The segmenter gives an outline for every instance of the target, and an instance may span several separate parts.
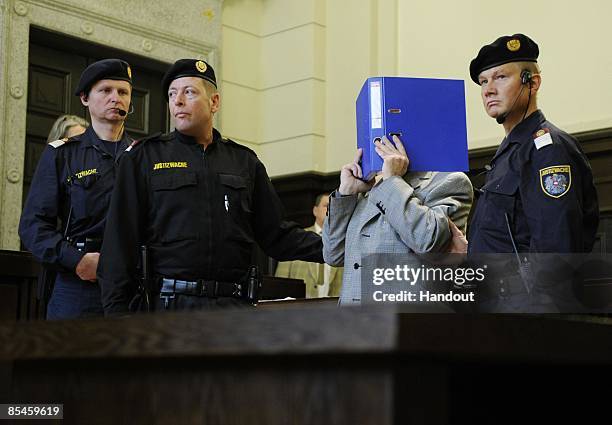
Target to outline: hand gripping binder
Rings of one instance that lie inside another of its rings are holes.
[[[373,77],[367,79],[360,92],[356,102],[357,134],[357,147],[363,149],[361,164],[363,173],[363,180],[369,180],[382,169],[383,159],[376,153],[374,142],[386,135],[390,141],[395,133],[400,138],[405,148],[410,162],[408,171],[468,171],[466,116],[464,80],[393,77]]]

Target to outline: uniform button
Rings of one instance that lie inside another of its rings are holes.
[[[354,263],[354,266],[353,266],[355,270],[359,269],[359,267],[360,267],[358,263]]]
[[[496,189],[499,189],[500,185],[498,183],[496,186]]]

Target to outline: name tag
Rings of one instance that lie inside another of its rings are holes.
[[[188,168],[188,163],[186,162],[161,162],[163,163],[158,163],[154,164],[154,166],[153,170],[165,169],[174,168]]]
[[[76,173],[75,176],[79,179],[92,175],[97,173],[97,169],[95,167],[94,169],[84,170]]]

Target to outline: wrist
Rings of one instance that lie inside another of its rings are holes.
[[[341,184],[337,190],[337,193],[341,196],[347,196],[351,195],[350,191],[345,187],[342,185]]]

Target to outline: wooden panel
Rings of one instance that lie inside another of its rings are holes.
[[[368,369],[368,364],[318,359],[316,366],[309,362],[279,358],[261,359],[234,359],[212,358],[205,362],[181,358],[156,363],[133,361],[118,363],[81,363],[75,368],[74,363],[56,362],[44,366],[26,365],[15,371],[13,379],[17,384],[12,394],[16,400],[46,400],[64,404],[64,424],[99,424],[124,423],[128,417],[130,424],[247,424],[251,425],[322,424],[362,424],[383,425],[392,423],[392,378],[390,370],[383,372]]]
[[[149,134],[149,108],[150,94],[148,89],[145,89],[134,87],[132,91],[132,100],[133,110],[131,110],[126,121],[126,127],[129,133],[135,136],[136,135],[145,136]]]
[[[70,86],[69,72],[65,70],[49,68],[35,65],[30,65],[29,71],[28,108],[34,111],[56,116],[64,113],[68,108],[68,102]]]
[[[282,202],[286,212],[287,219],[298,223],[303,227],[307,227],[312,225],[314,221],[312,211],[317,195],[325,192],[329,193],[336,189],[339,185],[339,173],[322,174],[320,173],[303,173],[291,176],[273,178],[272,182]]]
[[[589,323],[590,317],[571,316],[571,320],[563,320],[565,316],[425,314],[403,314],[400,307],[390,306],[375,308],[338,308],[327,303],[313,304],[309,307],[298,303],[296,308],[270,309],[245,308],[219,311],[166,312],[113,319],[94,319],[74,321],[0,323],[0,360],[128,359],[138,357],[151,360],[162,358],[249,355],[313,355],[350,352],[354,355],[379,355],[395,353],[410,353],[423,356],[434,356],[441,353],[457,361],[468,359],[478,360],[484,358],[501,362],[514,361],[537,363],[571,363],[612,364],[612,321],[603,317],[600,321],[608,324]]]
[[[152,359],[179,357],[254,355],[282,354],[286,355],[303,354],[314,355],[325,352],[342,352],[349,350],[355,354],[375,354],[391,350],[396,342],[397,330],[397,320],[392,311],[350,309],[339,309],[331,304],[310,307],[259,310],[254,308],[225,309],[220,311],[161,312],[154,314],[142,314],[124,318],[34,322],[0,323],[0,360],[18,359],[22,360],[101,359],[127,359],[137,357]]]
[[[288,297],[297,298],[305,298],[306,291],[304,281],[300,279],[281,278],[270,276],[263,276],[263,282],[260,299],[264,300],[271,299],[280,299]]]
[[[12,320],[16,320],[18,316],[19,296],[19,289],[16,285],[5,282],[0,277],[0,321]]]
[[[587,390],[612,378],[612,323],[609,319],[594,323],[577,316],[565,321],[562,316],[493,315],[489,316],[405,314],[394,308],[289,308],[282,310],[247,310],[171,313],[115,319],[9,324],[0,324],[0,377],[0,400],[64,403],[66,424],[130,423],[139,424],[191,423],[210,424],[399,424],[492,423],[519,423],[525,409],[511,408],[512,401],[537,400],[538,408],[549,420],[535,422],[552,423],[551,414],[567,415],[570,410],[582,415],[586,405],[591,413],[606,414],[605,391],[597,398]],[[581,390],[572,391],[567,382]]]
[[[33,259],[30,253],[26,252],[21,252],[0,250],[0,320],[31,320],[43,318],[45,313],[45,309],[36,298],[37,277],[40,269],[40,266]]]

